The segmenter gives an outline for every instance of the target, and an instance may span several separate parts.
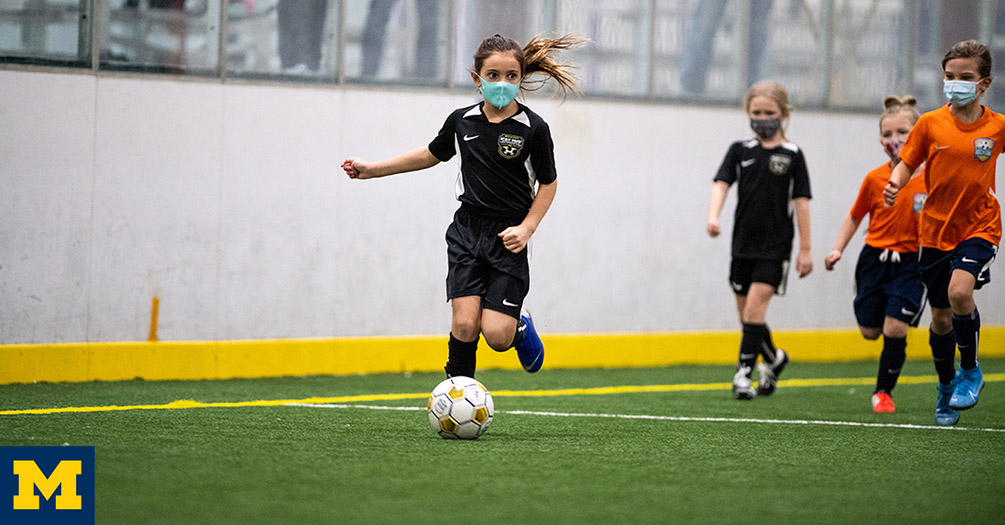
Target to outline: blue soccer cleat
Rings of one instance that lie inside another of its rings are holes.
[[[522,340],[515,348],[520,361],[525,371],[532,373],[537,372],[543,366],[544,351],[544,347],[534,327],[533,321],[530,313],[525,310],[521,315],[521,319],[523,326],[517,329],[524,329],[524,335]]]
[[[938,425],[955,425],[958,421],[960,417],[959,412],[950,406],[950,399],[960,376],[958,371],[956,378],[948,385],[937,384],[938,397],[935,413],[935,420]]]
[[[979,395],[985,384],[982,372],[978,363],[977,366],[971,369],[961,369],[957,375],[959,379],[948,403],[948,406],[957,410],[963,410],[971,408],[977,404]]]

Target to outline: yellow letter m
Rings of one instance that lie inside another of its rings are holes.
[[[51,499],[57,488],[61,487],[60,493],[55,500],[55,510],[82,510],[82,498],[77,493],[77,478],[82,472],[82,462],[78,460],[62,460],[53,471],[50,476],[46,477],[34,461],[26,460],[13,460],[13,472],[18,478],[18,485],[19,493],[13,497],[13,510],[38,510],[40,506],[39,498],[34,492],[34,487],[38,487],[39,491],[47,500]]]

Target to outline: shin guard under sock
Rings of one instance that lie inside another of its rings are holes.
[[[882,352],[880,358],[876,387],[876,391],[883,391],[887,393],[891,393],[897,382],[900,373],[906,358],[906,337],[896,338],[884,336]]]
[[[971,369],[977,366],[977,358],[979,341],[980,321],[980,317],[976,307],[971,314],[962,316],[952,314],[952,325],[957,337],[957,343],[960,354],[960,369]]]
[[[762,344],[764,337],[764,325],[759,325],[744,323],[739,353],[739,366],[753,368],[760,353]]]
[[[929,340],[932,352],[934,364],[941,384],[946,385],[950,384],[955,376],[955,357],[957,337],[955,331],[940,335],[935,333],[930,329],[930,335]]]
[[[476,365],[476,355],[478,340],[471,342],[464,342],[456,339],[451,332],[448,347],[448,361],[445,368],[445,371],[448,377],[463,376],[474,377]]]

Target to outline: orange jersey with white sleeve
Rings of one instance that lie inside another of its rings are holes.
[[[900,191],[894,206],[886,206],[883,196],[883,192],[892,172],[888,162],[868,173],[861,186],[858,196],[849,213],[853,218],[860,220],[870,215],[865,243],[872,247],[883,250],[887,249],[901,253],[915,253],[919,251],[919,221],[926,198],[925,180],[922,174],[915,174]]]
[[[973,238],[981,238],[997,246],[1000,242],[1002,229],[1000,205],[995,193],[995,174],[998,155],[1005,151],[1005,117],[985,107],[980,118],[971,124],[964,123],[954,116],[947,105],[920,116],[898,156],[908,165],[915,167],[927,162],[924,175],[927,194],[921,217],[920,246],[951,252],[962,241]]]

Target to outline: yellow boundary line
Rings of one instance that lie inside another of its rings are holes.
[[[446,359],[446,337],[439,336],[224,341],[161,341],[0,345],[0,384],[43,382],[67,382],[128,380],[138,378],[153,380],[249,378],[316,375],[351,375],[376,373],[441,371]],[[583,368],[656,367],[683,364],[734,364],[741,334],[736,332],[544,335],[543,339],[547,349],[545,366],[549,368]],[[773,334],[775,343],[788,351],[795,361],[811,362],[869,360],[878,358],[882,342],[863,340],[856,330],[821,330],[813,331],[778,331]],[[982,327],[981,356],[1005,358],[1005,327]],[[477,362],[480,369],[520,369],[514,352],[493,353],[482,343]],[[908,333],[908,359],[930,359],[927,330],[919,329]]]
[[[293,404],[324,404],[421,399],[429,398],[429,393],[400,393],[396,394],[375,394],[329,397],[313,397],[301,399],[262,400],[230,402],[202,402],[191,400],[179,400],[164,404],[92,406],[5,410],[0,411],[0,416],[109,412],[139,410],[177,410],[201,408],[231,408],[283,406]],[[543,390],[503,390],[491,392],[493,397],[544,397],[590,395],[611,395],[618,394],[726,390],[731,389],[732,383],[699,383],[656,385],[639,385]],[[818,387],[872,385],[876,378],[833,378],[780,380],[779,387]],[[936,375],[920,376],[903,376],[897,381],[901,384],[933,384],[938,380]],[[1005,373],[985,374],[985,382],[1005,382]]]

